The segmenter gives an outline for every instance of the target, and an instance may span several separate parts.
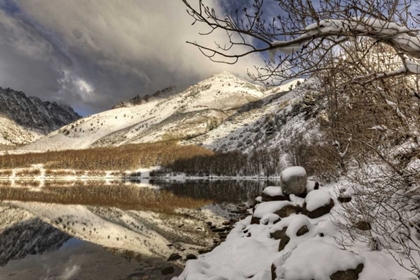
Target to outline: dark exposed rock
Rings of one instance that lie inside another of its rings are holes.
[[[306,202],[304,203],[302,213],[312,219],[320,217],[330,212],[331,210],[334,206],[334,202],[331,198],[330,201],[330,202],[326,205],[320,207],[312,211],[308,211],[306,208]]]
[[[352,199],[352,197],[346,197],[340,196],[336,199],[341,203],[347,203],[351,201]]]
[[[270,233],[270,236],[276,240],[280,240],[278,250],[281,251],[282,251],[289,242],[290,241],[290,237],[286,234],[287,228],[287,227],[282,228],[284,229],[274,231]]]
[[[211,251],[210,249],[202,249],[198,250],[199,255],[200,254],[204,254],[207,253]]]
[[[297,236],[301,236],[308,232],[309,232],[309,230],[307,226],[305,225],[303,226],[298,230],[296,234]]]
[[[227,235],[226,233],[219,232],[218,234],[221,239],[226,239]]]
[[[198,257],[193,254],[187,254],[186,258],[187,260],[198,259],[196,258]]]
[[[370,230],[371,230],[371,224],[369,222],[365,221],[360,221],[354,224],[355,229],[356,228],[363,231]]]
[[[271,279],[274,280],[277,278],[276,269],[276,267],[273,263],[271,266]]]
[[[302,208],[300,206],[296,205],[287,205],[285,206],[279,210],[273,213],[276,214],[282,218],[290,216],[292,214],[300,213],[302,210]]]
[[[290,200],[290,199],[289,195],[285,194],[282,195],[270,196],[266,194],[262,193],[261,198],[262,196],[262,201],[279,201]]]
[[[259,224],[260,222],[260,218],[258,218],[254,216],[252,216],[251,221],[250,223],[253,224]]]
[[[163,267],[161,270],[162,275],[168,275],[174,273],[175,269],[174,271],[174,267],[170,266],[166,266],[168,267]]]
[[[284,236],[287,229],[287,227],[284,228],[280,230],[277,230],[273,232],[270,232],[270,237],[275,239],[276,240],[280,240],[282,236]]]
[[[230,230],[230,227],[224,227],[220,228],[215,228],[211,229],[213,233],[214,232],[224,232]]]
[[[361,263],[354,269],[349,269],[345,271],[338,271],[331,275],[330,278],[332,280],[355,280],[359,279],[358,275],[361,273],[364,267],[363,263]]]
[[[167,261],[175,261],[182,258],[178,253],[172,253],[169,257]]]
[[[284,234],[280,240],[279,246],[278,249],[279,252],[283,250],[289,242],[290,241],[290,237],[286,234]]]

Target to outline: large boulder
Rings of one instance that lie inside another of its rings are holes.
[[[307,180],[306,191],[306,193],[308,193],[314,190],[318,190],[320,187],[320,186],[319,182],[311,180]]]
[[[292,194],[299,195],[304,194],[306,191],[307,179],[307,175],[306,171],[303,167],[297,166],[293,166],[295,167],[290,167],[283,170],[281,174],[282,190],[284,194],[288,194],[288,195]]]

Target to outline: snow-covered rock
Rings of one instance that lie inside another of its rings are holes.
[[[328,192],[327,192],[323,190],[316,190],[307,195],[306,200],[305,198],[306,206],[306,210],[310,211],[310,212],[315,210],[329,203],[331,198]]]
[[[299,195],[304,193],[306,189],[307,181],[307,176],[306,171],[303,167],[297,166],[293,166],[295,167],[289,167],[282,171],[281,176],[282,188],[284,193],[287,194],[294,194]]]
[[[200,256],[197,260],[188,261],[184,272],[172,280],[221,279],[234,279],[243,280],[247,279],[274,280],[312,279],[319,280],[353,280],[414,279],[411,273],[397,263],[386,250],[378,251],[372,251],[370,246],[358,243],[353,246],[347,246],[343,249],[342,239],[345,238],[336,222],[328,214],[321,218],[314,220],[302,214],[291,214],[287,217],[283,217],[277,223],[257,224],[250,224],[253,217],[249,216],[238,222],[223,242],[211,252]],[[255,212],[261,212],[262,218],[269,220],[275,216],[269,213],[289,202],[286,201],[273,201],[262,203],[256,207]],[[326,201],[327,196],[314,193],[313,207],[321,205]],[[323,186],[322,191],[332,193],[338,185],[332,184]],[[417,224],[418,220],[416,216],[411,222]],[[294,200],[295,196],[291,194],[290,199]],[[340,204],[333,207],[341,208]],[[267,273],[271,271],[271,276]],[[314,190],[308,194],[318,190]]]
[[[284,250],[286,246],[290,243],[289,250],[294,249],[299,243],[312,237],[316,234],[313,226],[309,219],[304,215],[299,214],[297,215],[292,215],[283,219],[279,222],[272,226],[270,230],[270,236],[275,239],[280,241],[278,248],[279,252],[280,251]],[[300,236],[307,235],[304,237]]]
[[[298,213],[301,209],[299,206],[289,201],[271,201],[269,202],[264,202],[257,205],[254,211],[251,222],[252,224],[256,224],[260,222],[260,221],[266,214],[270,214],[273,213],[281,217],[286,217],[294,213]]]
[[[308,180],[307,183],[306,188],[306,192],[308,193],[314,190],[315,190],[319,189],[320,185],[319,182],[310,180]]]
[[[260,223],[265,225],[270,224],[274,224],[280,220],[281,219],[279,215],[272,213],[267,213],[260,219]]]
[[[262,201],[276,201],[289,200],[289,195],[285,195],[283,192],[281,187],[277,186],[267,186],[263,191],[261,197],[262,195]]]
[[[342,278],[329,278],[335,273],[340,271],[355,270],[354,274],[357,276],[363,269],[364,258],[363,257],[351,252],[343,250],[333,245],[320,241],[307,240],[309,241],[302,242],[286,259],[282,258],[279,259],[274,262],[276,279],[298,280],[305,279],[313,279],[317,280],[332,279],[344,279]],[[348,279],[359,279],[357,278],[345,278]]]
[[[303,209],[302,213],[306,215],[311,218],[317,218],[322,216],[330,212],[334,205],[334,203],[330,195],[327,191],[321,190],[315,190],[311,192],[306,196],[305,201],[303,205]]]

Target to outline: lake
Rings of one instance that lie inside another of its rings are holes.
[[[265,186],[277,184],[279,182],[255,181],[162,181],[156,182],[144,181],[140,182],[106,181],[47,181],[41,185],[35,185],[30,182],[0,183],[0,279],[75,279],[170,279],[181,272],[186,260],[212,249],[225,239],[234,222],[246,215],[246,210]],[[173,260],[167,260],[171,255]]]

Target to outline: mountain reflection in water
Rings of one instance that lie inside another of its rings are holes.
[[[221,228],[226,221],[236,219],[236,215],[224,209],[253,200],[263,187],[267,186],[267,182],[209,181],[175,183],[163,182],[139,185],[125,182],[81,181],[57,181],[35,187],[31,184],[7,186],[3,183],[0,187],[0,279],[170,279],[181,270],[188,254],[197,255],[199,251],[209,250],[219,243],[221,235],[211,230],[209,224]],[[181,259],[169,263],[166,259],[173,253],[179,254]],[[172,266],[174,271],[168,275],[162,275],[161,270]]]

